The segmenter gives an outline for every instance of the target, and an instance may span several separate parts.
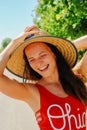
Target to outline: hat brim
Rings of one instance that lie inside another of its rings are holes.
[[[22,78],[23,76],[24,71],[25,63],[23,56],[23,51],[25,47],[31,43],[36,42],[43,42],[50,43],[56,46],[58,49],[62,54],[70,66],[72,67],[76,64],[77,58],[77,51],[73,43],[68,40],[66,40],[66,39],[54,36],[49,36],[45,35],[47,36],[35,36],[30,39],[27,40],[22,43],[17,47],[15,48],[10,57],[7,63],[7,64],[6,68],[12,73],[17,76]]]

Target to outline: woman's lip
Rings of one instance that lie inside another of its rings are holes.
[[[42,71],[48,68],[49,65],[48,64],[44,66],[39,68],[39,69],[37,70]]]

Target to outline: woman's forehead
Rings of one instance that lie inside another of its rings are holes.
[[[27,46],[27,48],[25,50],[26,55],[31,56],[39,54],[42,52],[48,53],[52,53],[51,49],[44,43],[40,42],[39,43],[37,42],[38,43],[33,43]]]
[[[38,48],[43,49],[49,49],[49,48],[45,43],[41,42],[34,42],[36,43],[32,43],[27,46],[25,50],[26,50],[26,51],[35,49],[36,51],[37,48],[40,49]]]

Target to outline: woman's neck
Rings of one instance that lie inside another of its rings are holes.
[[[58,83],[59,81],[59,75],[57,71],[55,71],[55,72],[50,75],[51,76],[46,77],[42,77],[42,80],[41,78],[40,82],[49,83]]]

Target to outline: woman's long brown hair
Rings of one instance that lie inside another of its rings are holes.
[[[73,96],[79,100],[87,107],[87,89],[85,85],[81,79],[74,74],[71,68],[60,52],[57,48],[57,47],[49,43],[45,43],[52,51],[56,57],[56,61],[59,75],[60,80],[64,90],[66,93]],[[31,79],[35,80],[40,79],[43,77],[36,72],[30,67],[29,63],[25,54],[25,49],[24,52],[24,57],[26,65],[25,64],[25,69],[24,73],[26,76],[26,80],[27,78],[28,73],[27,75],[28,71],[29,72]]]

